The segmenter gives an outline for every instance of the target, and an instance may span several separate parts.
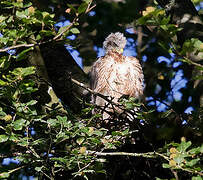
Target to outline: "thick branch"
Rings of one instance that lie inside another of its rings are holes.
[[[30,64],[33,66],[35,66],[37,70],[37,75],[43,80],[37,83],[39,83],[39,89],[43,89],[42,90],[45,96],[49,94],[50,98],[51,99],[46,100],[47,102],[47,104],[50,108],[54,103],[58,103],[60,107],[63,112],[67,112],[66,111],[63,107],[63,106],[59,100],[59,99],[56,95],[52,88],[52,87],[49,86],[50,82],[49,76],[48,75],[47,70],[45,66],[44,60],[41,54],[41,52],[39,46],[35,46],[34,50],[31,53],[30,51],[30,55],[28,59]],[[30,39],[31,43],[35,44],[35,41]],[[39,95],[43,96],[42,94]]]

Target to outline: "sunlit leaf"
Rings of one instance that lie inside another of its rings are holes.
[[[0,135],[0,143],[6,142],[8,140],[9,136],[5,135]]]
[[[77,28],[73,28],[69,31],[72,32],[74,34],[79,34],[80,32]]]

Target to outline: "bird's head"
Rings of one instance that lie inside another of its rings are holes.
[[[118,32],[114,33],[112,33],[107,37],[103,43],[103,46],[107,53],[108,52],[112,52],[110,51],[118,52],[120,54],[124,53],[123,52],[123,50],[126,44],[126,39],[122,33]]]

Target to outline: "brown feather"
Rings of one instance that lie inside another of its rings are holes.
[[[141,99],[143,95],[143,84],[144,78],[141,66],[139,62],[139,60],[134,57],[127,57],[122,55],[117,52],[112,51],[107,53],[104,57],[99,58],[93,65],[90,73],[91,79],[91,89],[106,96],[110,96],[114,98],[113,101],[117,103],[119,99],[122,95],[128,95],[132,97],[134,97],[138,99]],[[92,96],[92,102],[93,102],[99,106],[104,106],[106,102],[105,100],[99,97]]]

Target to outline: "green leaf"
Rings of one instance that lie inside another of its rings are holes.
[[[4,81],[0,79],[0,86],[4,86],[8,84]]]
[[[14,69],[11,73],[17,76],[24,77],[35,73],[35,67],[31,66],[32,67],[22,68],[18,68]]]
[[[203,143],[200,148],[200,152],[203,153]]]
[[[103,134],[103,132],[99,130],[95,130],[94,133],[94,134],[98,136],[102,136]]]
[[[172,109],[169,110],[162,113],[161,114],[161,118],[165,118],[169,116],[173,111]]]
[[[35,167],[35,169],[37,172],[41,172],[41,171],[43,167],[43,166],[39,167]]]
[[[57,116],[56,118],[58,119],[59,123],[64,125],[67,121],[67,117],[66,116],[62,117],[63,116]]]
[[[84,2],[79,6],[78,11],[79,15],[80,14],[85,12],[88,6],[89,5],[85,2]]]
[[[81,137],[77,139],[76,142],[80,145],[84,142],[85,138],[83,137]]]
[[[12,133],[12,134],[9,138],[9,140],[14,142],[16,142],[14,143],[19,142],[19,138],[17,134]]]
[[[69,31],[72,32],[74,34],[79,34],[80,32],[77,28],[73,28]]]
[[[8,178],[10,175],[8,172],[2,172],[4,173],[0,173],[0,179]]]
[[[4,36],[0,37],[0,42],[4,44],[5,45],[8,43],[9,39],[9,37],[2,37]]]
[[[39,32],[41,36],[53,36],[54,34],[52,31],[48,30],[42,30]]]
[[[181,164],[185,159],[184,158],[185,156],[181,154],[178,154],[175,158],[174,156],[174,160],[177,164]]]
[[[200,159],[198,158],[196,159],[194,159],[190,161],[186,161],[186,165],[190,167],[195,166],[193,165],[197,164]]]
[[[194,177],[193,175],[192,180],[203,180],[203,178],[200,176],[198,176]]]
[[[165,19],[165,17],[161,20],[160,24],[163,25],[167,25],[168,24],[170,20],[170,16],[166,17]]]
[[[0,118],[4,119],[4,118],[7,114],[3,111],[1,107],[0,108]]]
[[[92,2],[92,0],[84,0],[85,3],[88,4]]]
[[[37,102],[36,100],[32,100],[26,103],[27,106],[32,106],[38,103]]]
[[[29,48],[24,50],[18,54],[17,59],[19,61],[25,58],[26,58],[27,53],[26,55],[26,53],[34,49],[35,48],[31,47]]]
[[[51,127],[55,127],[58,123],[59,124],[58,120],[54,119],[48,119],[47,122]]]
[[[186,142],[182,141],[181,143],[177,148],[178,151],[182,153],[186,151],[187,148],[191,146],[192,142],[191,144],[191,141]]]
[[[71,8],[76,14],[77,10],[70,4],[67,4],[68,7]]]
[[[24,11],[18,11],[17,9],[16,14],[16,16],[19,18],[27,18],[26,12]]]
[[[146,23],[149,18],[148,16],[143,16],[136,21],[136,25],[142,25],[146,24]]]
[[[17,143],[20,147],[21,146],[25,147],[29,145],[28,138],[26,137],[24,138],[19,138],[19,142]]]
[[[200,152],[201,147],[197,147],[197,148],[190,149],[189,152],[189,153],[194,155],[195,154],[201,153]]]
[[[14,130],[22,130],[22,129],[25,125],[26,120],[22,119],[18,119],[20,120],[17,120],[13,122],[13,126]]]
[[[9,136],[5,135],[0,135],[0,143],[5,142],[9,139]]]
[[[0,69],[4,69],[4,70],[8,68],[10,64],[9,58],[6,56],[4,56],[0,58]]]
[[[172,167],[168,164],[164,163],[162,165],[163,168],[170,168]]]

